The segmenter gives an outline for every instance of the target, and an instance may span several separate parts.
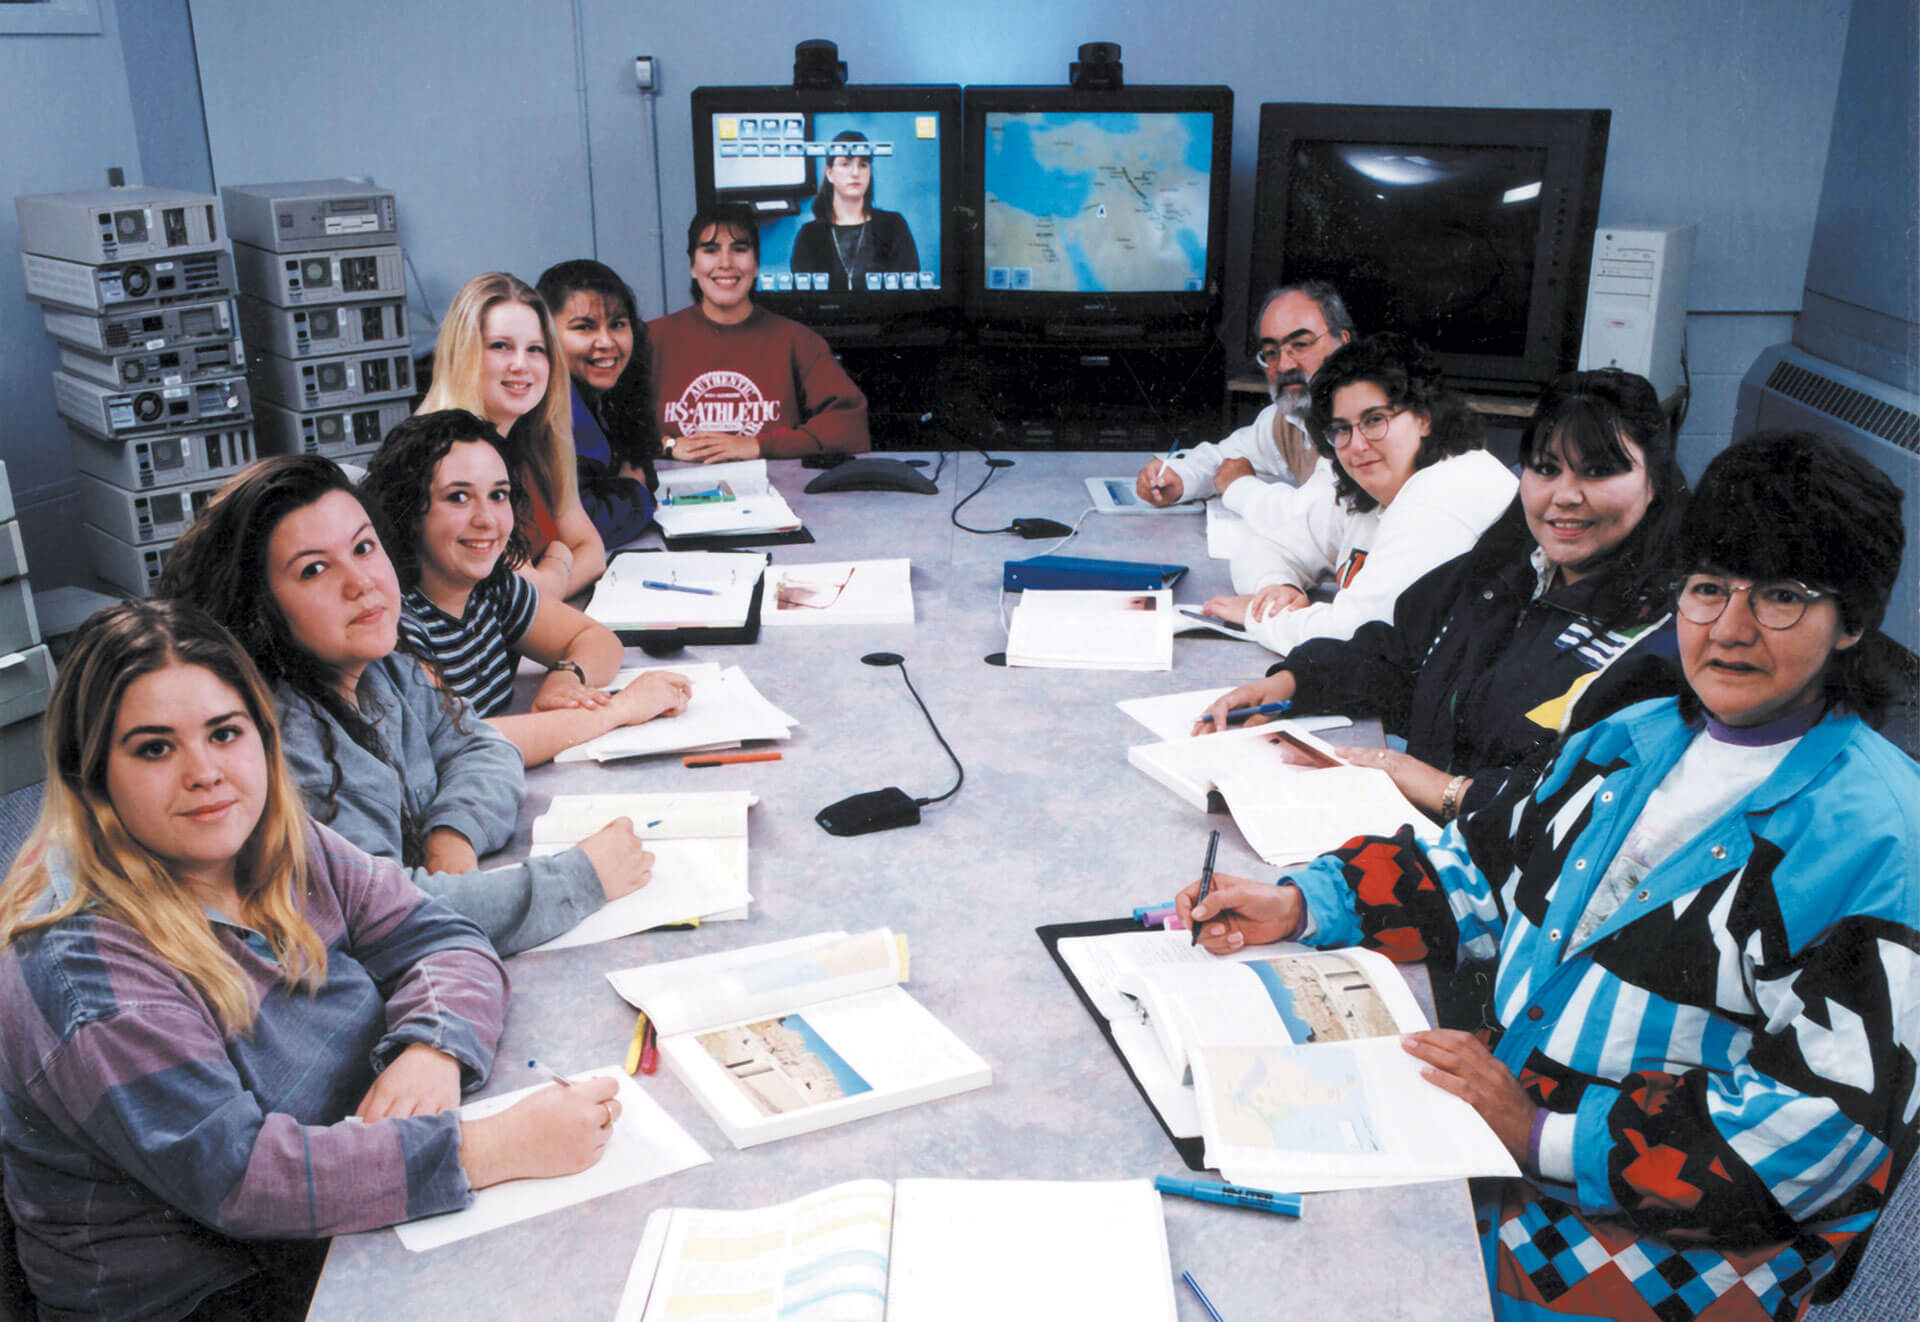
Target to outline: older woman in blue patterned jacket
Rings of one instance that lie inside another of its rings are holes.
[[[1788,1319],[1845,1284],[1893,1184],[1915,1149],[1915,1057],[1920,1019],[1920,768],[1871,729],[1892,695],[1878,627],[1902,559],[1901,493],[1864,459],[1808,435],[1770,435],[1734,444],[1709,467],[1684,527],[1677,630],[1689,693],[1632,707],[1571,739],[1516,811],[1475,813],[1427,848],[1411,838],[1359,839],[1272,886],[1225,878],[1196,906],[1193,887],[1180,900],[1215,953],[1291,936],[1321,946],[1366,942],[1403,958],[1497,955],[1496,1027],[1480,1036],[1437,1030],[1406,1039],[1429,1079],[1473,1104],[1526,1171],[1480,1210],[1488,1265],[1501,1318]]]

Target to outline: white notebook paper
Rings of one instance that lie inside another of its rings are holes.
[[[763,552],[668,551],[614,555],[604,575],[595,584],[585,614],[615,631],[743,626],[750,613],[752,591],[769,559]]]
[[[610,902],[562,934],[532,949],[548,951],[595,943],[697,918],[735,914],[749,904],[747,810],[757,799],[739,791],[668,794],[560,795],[532,824],[532,855],[551,854],[571,847],[619,817],[627,817],[655,860],[648,885]]]
[[[796,721],[766,700],[739,667],[697,662],[691,665],[632,668],[618,673],[610,687],[620,689],[648,670],[669,670],[687,677],[692,688],[688,705],[677,717],[658,717],[641,724],[617,728],[556,755],[555,762],[604,761],[665,753],[681,753],[735,747],[747,740],[789,739]]]
[[[622,1069],[611,1066],[572,1076],[576,1080],[610,1075],[618,1080],[620,1116],[598,1163],[572,1175],[504,1182],[476,1191],[473,1203],[464,1209],[395,1226],[400,1242],[411,1252],[421,1252],[583,1202],[672,1173],[711,1162],[711,1156]],[[462,1120],[475,1120],[505,1110],[538,1087],[557,1086],[545,1081],[516,1091],[474,1102],[460,1108]]]
[[[1009,627],[1006,655],[1008,665],[1033,667],[1130,670],[1171,670],[1175,619],[1171,591],[1029,590],[1022,593]]]
[[[761,606],[761,624],[768,626],[823,626],[849,624],[913,623],[915,616],[911,584],[911,560],[893,559],[803,564],[779,563],[770,568]]]

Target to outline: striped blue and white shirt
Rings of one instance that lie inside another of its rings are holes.
[[[435,659],[449,688],[467,700],[482,718],[504,713],[510,702],[513,677],[519,661],[514,650],[532,624],[539,606],[539,590],[517,574],[497,574],[473,588],[463,616],[457,619],[443,611],[416,588],[404,594],[402,627],[408,637]]]

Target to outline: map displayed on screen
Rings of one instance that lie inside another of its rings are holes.
[[[1199,291],[1205,286],[1213,131],[1212,115],[1204,113],[1054,112],[986,115],[984,237],[985,282],[989,290],[1081,293]]]

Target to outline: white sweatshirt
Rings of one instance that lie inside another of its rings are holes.
[[[1322,463],[1297,491],[1288,490],[1278,499],[1259,488],[1240,496],[1246,482],[1233,483],[1223,500],[1246,518],[1255,534],[1231,565],[1235,590],[1245,594],[1278,583],[1308,591],[1327,574],[1335,577],[1335,598],[1247,623],[1249,636],[1281,655],[1309,638],[1348,639],[1366,621],[1390,619],[1399,594],[1431,569],[1466,551],[1509,505],[1517,488],[1517,478],[1497,459],[1484,451],[1469,451],[1413,473],[1389,507],[1356,514],[1336,497],[1332,464]]]

